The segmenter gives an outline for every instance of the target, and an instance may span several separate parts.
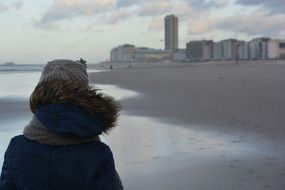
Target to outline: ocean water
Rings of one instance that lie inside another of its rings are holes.
[[[22,70],[18,70],[16,71],[8,71],[4,72],[4,71],[0,72],[0,98],[15,98],[26,99],[28,98],[38,82],[40,77],[40,72],[38,71],[32,71],[26,70],[25,72]],[[111,88],[103,85],[98,88],[106,88],[106,90],[110,89]],[[90,70],[89,73],[97,72],[101,72],[98,70]],[[122,94],[118,96],[122,96],[124,94]]]
[[[20,73],[7,72],[5,73],[1,73],[0,76],[0,82],[1,80],[0,87],[0,98],[14,98],[27,99],[30,95],[36,85],[38,81],[40,76],[40,72],[32,72]]]

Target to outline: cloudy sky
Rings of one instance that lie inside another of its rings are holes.
[[[0,63],[11,61],[18,63],[43,63],[56,58],[66,58],[75,59],[82,57],[93,63],[108,59],[110,50],[115,46],[126,43],[155,48],[163,48],[164,44],[161,40],[164,36],[163,29],[163,17],[168,14],[175,14],[179,16],[179,32],[180,36],[179,43],[180,48],[184,48],[187,41],[201,39],[212,39],[216,41],[227,38],[235,38],[248,40],[254,37],[266,36],[276,38],[285,38],[285,0],[0,0],[0,20],[1,24],[0,57]]]

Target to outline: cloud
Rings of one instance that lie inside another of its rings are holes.
[[[152,17],[151,22],[149,26],[149,30],[152,31],[162,32],[164,30],[163,17],[159,16],[155,16],[157,17]]]
[[[23,1],[19,0],[14,2],[11,4],[11,8],[12,7],[16,9],[18,9],[22,8],[23,4]]]
[[[132,0],[117,0],[116,7],[120,8],[123,7],[128,7],[136,4],[138,1]]]
[[[43,15],[40,19],[34,22],[34,26],[38,28],[45,29],[54,29],[58,26],[60,21],[67,20],[71,20],[75,18],[86,16],[98,17],[102,20],[109,24],[117,23],[118,21],[126,19],[132,16],[148,17],[152,17],[175,13],[179,13],[179,15],[185,14],[189,12],[189,5],[183,0],[174,1],[172,0],[158,0],[160,1],[144,0],[139,1],[131,0],[80,0],[82,1],[74,0],[54,0],[52,5]]]
[[[240,33],[242,33],[254,36],[258,35],[259,36],[278,36],[283,33],[285,32],[284,25],[285,27],[285,15],[281,14],[276,14],[272,15],[271,13],[267,11],[258,10],[248,15],[241,15],[241,14],[226,18],[222,20],[221,21],[221,22],[217,24],[217,28],[218,28],[230,31],[234,31]]]
[[[271,11],[272,12],[277,12],[285,14],[284,13],[285,5],[284,0],[236,0],[236,3],[241,5],[252,6],[262,6],[262,7],[267,9]]]
[[[189,15],[193,17],[193,13],[197,12],[201,12],[201,9],[207,9],[210,7],[218,7],[225,6],[229,0],[158,0],[155,1],[151,0],[139,0],[141,1],[133,0],[83,0],[80,1],[76,0],[53,0],[53,3],[51,7],[47,9],[40,19],[34,22],[34,26],[38,28],[45,29],[54,29],[58,28],[60,21],[67,20],[71,20],[75,18],[86,16],[98,16],[102,20],[109,24],[113,24],[128,18],[132,16],[147,17],[156,17],[155,20],[167,14],[174,14],[178,15],[181,20],[188,20]],[[156,30],[160,27],[158,23],[152,20],[150,28]]]
[[[122,20],[124,20],[128,18],[133,14],[132,10],[128,10],[120,9],[119,10],[110,12],[110,14],[109,14],[104,17],[105,21],[109,24],[114,24]]]
[[[281,2],[282,0],[195,0],[135,0],[74,0],[53,0],[53,4],[44,13],[40,19],[34,22],[35,27],[43,29],[54,29],[58,28],[61,21],[82,17],[94,17],[108,24],[114,24],[127,19],[135,17],[151,17],[149,30],[160,32],[163,31],[163,17],[167,14],[176,14],[179,18],[180,24],[187,24],[188,28],[188,33],[192,35],[203,34],[203,35],[216,30],[229,31],[235,33],[243,33],[249,35],[264,35],[271,36],[279,34],[282,31],[285,24],[285,15],[279,12],[273,13],[264,7],[278,9],[285,6]],[[234,6],[233,1],[243,7],[255,5],[261,7],[250,12],[240,13],[232,13],[233,16],[226,16],[219,13],[227,8],[227,6]],[[1,11],[1,3],[0,8]]]
[[[226,5],[229,4],[230,0],[175,0],[177,1],[171,0],[155,0],[157,1],[149,0],[139,0],[141,1],[133,0],[117,0],[117,7],[124,7],[144,5],[146,4],[153,5],[151,4],[167,3],[170,5],[178,3],[183,3],[187,6],[186,4],[190,5],[197,8],[198,7],[203,7],[209,9],[207,8],[214,7],[221,7]]]
[[[230,0],[187,0],[188,3],[192,6],[196,8],[204,9],[208,9],[214,7],[214,8],[218,8],[223,7],[229,4],[230,2]]]
[[[141,1],[133,0],[117,0],[116,8],[136,7],[137,9],[137,13],[142,16],[156,16],[174,13],[178,15],[185,15],[186,13],[191,14],[190,9],[190,8],[197,9],[208,9],[212,7],[221,7],[225,6],[229,4],[230,0],[155,0],[157,1],[149,0],[139,0]]]
[[[23,5],[23,1],[19,0],[15,1],[14,1],[8,4],[4,4],[4,3],[0,1],[0,12],[9,11],[7,10],[14,9],[20,9]]]
[[[6,5],[1,2],[0,3],[0,12],[3,12],[7,10],[8,9],[7,5]]]
[[[34,23],[35,26],[41,28],[46,29],[53,28],[56,26],[57,22],[64,20],[71,20],[77,17],[86,16],[98,15],[98,14],[110,11],[113,9],[116,3],[116,0],[80,0],[82,1],[74,0],[54,0],[54,1],[51,7],[45,12],[40,20],[35,22]]]
[[[154,1],[151,3],[143,3],[140,5],[139,14],[139,15],[144,16],[155,16],[167,13],[172,12],[174,8],[172,3],[168,1]]]
[[[188,25],[188,30],[189,34],[195,35],[204,34],[217,30],[245,34],[249,36],[263,36],[274,37],[281,36],[285,31],[284,27],[285,23],[285,15],[281,14],[272,14],[268,11],[261,9],[259,9],[249,14],[236,14],[232,16],[228,17],[221,17],[216,15],[210,14],[202,16],[198,18],[189,20]]]
[[[133,8],[137,11],[135,13],[140,16],[154,16],[163,15],[173,11],[174,10],[176,5],[182,2],[186,7],[187,5],[184,1],[178,0],[179,1],[165,0],[155,0],[157,1],[149,0],[139,0],[141,1],[133,0],[117,0],[116,8],[125,8],[125,9],[129,8]]]
[[[217,29],[218,24],[219,26],[220,19],[212,16],[202,16],[195,19],[190,19],[188,22],[188,33],[194,35],[204,34],[212,31],[213,30]]]

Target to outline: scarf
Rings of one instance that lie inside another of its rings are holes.
[[[24,136],[30,140],[36,141],[41,144],[52,145],[69,145],[85,143],[93,141],[100,141],[100,140],[99,136],[95,136],[90,138],[85,138],[73,137],[65,136],[54,133],[50,131],[37,119],[35,115],[34,115],[31,120],[29,124],[25,127],[23,132]]]

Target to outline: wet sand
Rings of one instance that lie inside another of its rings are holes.
[[[285,141],[285,64],[273,62],[269,63],[257,63],[223,64],[202,64],[204,65],[146,68],[119,69],[108,72],[90,74],[90,80],[96,83],[117,85],[121,87],[139,92],[139,96],[122,100],[123,110],[128,115],[149,117],[161,123],[151,124],[145,123],[145,129],[149,133],[141,132],[136,139],[152,137],[156,134],[157,138],[163,136],[165,125],[171,124],[171,128],[180,128],[185,131],[183,136],[170,130],[169,141],[175,144],[185,144],[181,150],[166,156],[158,155],[141,162],[133,162],[133,169],[119,157],[126,159],[126,155],[131,156],[145,154],[145,150],[140,149],[156,146],[156,142],[148,144],[146,140],[139,149],[124,148],[125,154],[122,155],[122,147],[118,148],[119,144],[127,140],[119,140],[112,144],[115,156],[128,189],[192,189],[210,190],[235,189],[253,190],[266,189],[283,190],[285,186],[285,153],[284,149]],[[135,122],[130,118],[123,120],[120,125],[120,134],[137,125],[141,126],[143,122]],[[130,143],[130,136],[125,143],[137,146],[135,137]],[[124,167],[130,167],[129,173],[125,171]]]
[[[237,65],[233,64],[226,65],[212,64],[197,66],[181,67],[124,69],[114,70],[110,72],[95,73],[90,75],[90,80],[95,83],[109,84],[113,84],[123,88],[133,90],[140,93],[142,95],[126,99],[121,101],[124,109],[128,114],[151,117],[163,121],[181,125],[186,127],[190,125],[208,128],[230,129],[240,128],[247,132],[262,132],[272,136],[275,133],[284,135],[285,117],[285,65],[275,64],[268,64],[242,63]]]

